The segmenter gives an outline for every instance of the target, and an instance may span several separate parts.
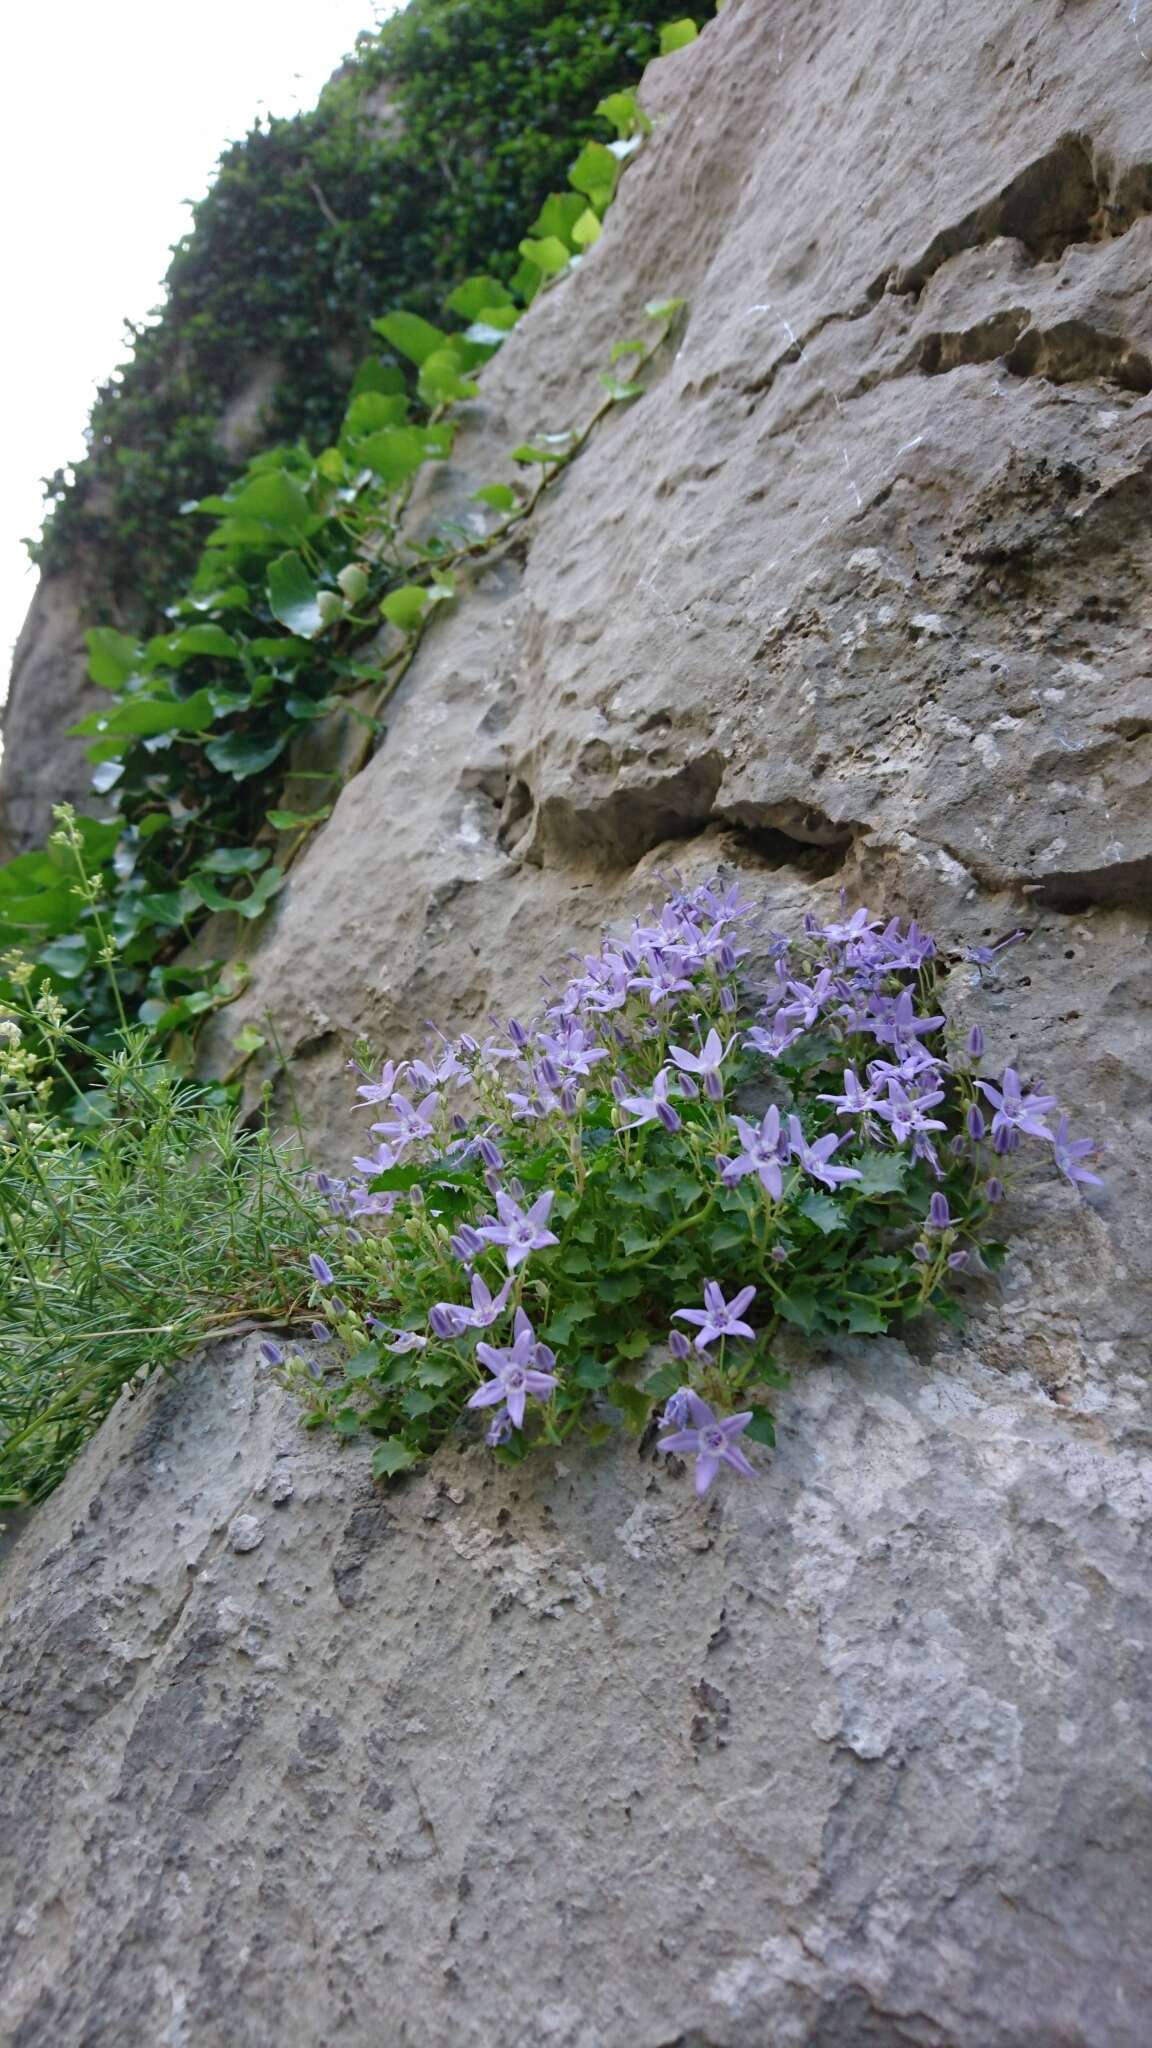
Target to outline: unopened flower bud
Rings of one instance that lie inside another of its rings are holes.
[[[345,608],[343,599],[335,592],[321,589],[316,596],[317,611],[324,626],[333,624],[343,617]]]
[[[1002,1181],[995,1177],[990,1177],[986,1184],[985,1190],[986,1197],[989,1203],[995,1204],[1003,1200],[1005,1191]]]
[[[947,1259],[947,1266],[953,1270],[962,1270],[969,1262],[969,1252],[964,1249],[958,1249],[949,1253]]]
[[[704,1077],[705,1092],[710,1100],[714,1102],[722,1102],[724,1098],[723,1081],[719,1070],[709,1068]]]
[[[969,1135],[976,1141],[982,1140],[986,1133],[986,1122],[982,1111],[978,1105],[974,1103],[968,1109],[966,1117],[966,1124]]]
[[[508,1033],[514,1046],[519,1050],[523,1050],[528,1045],[528,1035],[521,1023],[512,1017],[508,1024]]]
[[[691,1347],[688,1339],[679,1330],[673,1330],[669,1333],[668,1342],[668,1348],[671,1356],[679,1361],[685,1361],[691,1357]]]
[[[969,1031],[966,1043],[966,1049],[971,1058],[979,1060],[983,1056],[985,1049],[985,1035],[983,1029],[978,1025],[974,1025]]]
[[[476,1149],[480,1158],[489,1169],[499,1169],[503,1164],[503,1159],[499,1150],[490,1138],[484,1136],[478,1140]]]
[[[919,1240],[913,1247],[913,1258],[923,1265],[931,1261],[931,1253],[928,1246]]]
[[[948,1201],[944,1193],[936,1192],[930,1198],[928,1218],[928,1226],[935,1231],[943,1231],[951,1227],[951,1219]]]
[[[696,1100],[700,1093],[698,1084],[692,1076],[686,1073],[682,1073],[678,1076],[680,1091],[685,1100]]]
[[[276,1367],[283,1364],[285,1355],[280,1346],[271,1340],[263,1340],[259,1346],[260,1354],[270,1366]]]
[[[722,1013],[731,1014],[735,1012],[737,1005],[736,993],[729,984],[721,988],[720,1001]]]
[[[656,1114],[663,1127],[672,1134],[677,1133],[682,1127],[681,1118],[673,1106],[665,1098],[656,1102]]]
[[[366,595],[368,588],[368,577],[363,568],[354,563],[346,565],[338,574],[336,580],[346,600],[351,604],[356,604]]]

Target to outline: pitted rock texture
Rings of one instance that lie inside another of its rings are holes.
[[[817,2043],[1143,2048],[1152,1983],[1144,1934],[1152,1855],[1147,1809],[1150,1462],[1144,1440],[1091,1409],[1055,1406],[1027,1374],[990,1370],[973,1348],[926,1367],[896,1344],[849,1347],[781,1399],[781,1445],[765,1476],[697,1505],[689,1480],[636,1455],[558,1457],[509,1476],[478,1450],[443,1453],[433,1469],[382,1500],[358,1459],[300,1431],[288,1400],[262,1376],[252,1342],[223,1348],[119,1411],[10,1564],[2,1671],[4,1856],[0,2022],[13,2048],[371,2044],[591,2048],[762,2048]],[[239,1513],[260,1518],[264,1543],[240,1554],[228,1539]]]
[[[399,2044],[399,2048],[1142,2048],[1148,2036],[1150,1245],[1146,1192],[1152,1167],[1152,705],[1146,596],[1151,495],[1148,66],[1138,15],[1111,0],[729,2],[697,44],[654,67],[644,89],[658,128],[580,270],[541,298],[485,374],[451,468],[419,509],[480,518],[469,495],[525,436],[585,420],[613,343],[645,329],[644,301],[683,294],[687,316],[638,403],[609,417],[522,534],[433,626],[390,713],[387,739],[300,860],[252,952],[250,991],[214,1024],[222,1064],[240,1021],[271,1016],[327,1164],[362,1137],[343,1063],[359,1035],[396,1054],[420,1048],[427,1018],[458,1028],[525,1006],[603,926],[659,899],[661,872],[734,874],[777,927],[848,901],[923,919],[946,946],[949,1014],[986,1027],[989,1061],[1042,1075],[1103,1151],[1104,1188],[1085,1202],[1041,1173],[1011,1203],[1003,1286],[973,1288],[966,1340],[931,1329],[798,1361],[763,1478],[697,1507],[687,1482],[624,1449],[506,1472],[457,1447],[386,1497],[368,1483],[360,1455],[307,1436],[245,1346],[219,1351],[123,1407],[6,1562],[3,2022],[17,2048]],[[983,978],[964,953],[1021,927],[1028,937]]]

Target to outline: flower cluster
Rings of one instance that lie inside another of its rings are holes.
[[[658,1450],[693,1456],[701,1492],[722,1468],[751,1473],[745,1444],[773,1442],[770,1394],[783,1378],[771,1354],[779,1332],[875,1334],[924,1309],[958,1318],[957,1277],[995,1270],[1004,1252],[991,1235],[995,1212],[1024,1147],[1076,1185],[1098,1181],[1084,1163],[1092,1142],[1071,1137],[1052,1096],[1011,1069],[989,1078],[978,1026],[957,1044],[940,1005],[935,941],[915,925],[856,913],[766,941],[759,984],[747,972],[750,905],[718,883],[683,891],[583,960],[534,1021],[493,1017],[488,1035],[438,1041],[421,1060],[356,1065],[372,1140],[347,1180],[319,1179],[333,1217],[330,1241],[312,1257],[313,1302],[350,1357],[307,1389],[312,1418],[377,1437],[376,1472],[401,1472],[475,1411],[492,1409],[486,1441],[515,1458],[531,1443],[658,1424]]]

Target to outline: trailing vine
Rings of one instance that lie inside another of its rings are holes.
[[[516,269],[519,226],[558,182],[586,132],[609,139],[612,130],[593,110],[617,85],[639,75],[683,1],[594,0],[558,9],[542,0],[412,0],[404,11],[367,35],[309,113],[265,122],[224,152],[217,177],[173,256],[160,315],[129,333],[132,355],[97,394],[85,459],[49,480],[51,511],[34,555],[47,572],[82,566],[99,619],[135,631],[148,630],[194,567],[200,543],[181,506],[223,488],[236,465],[220,426],[231,398],[257,369],[269,377],[260,442],[305,440],[319,448],[335,438],[350,376],[382,297],[430,316],[458,278],[480,270],[506,283]]]
[[[510,452],[525,481],[485,485],[474,494],[486,531],[457,523],[420,540],[406,528],[405,513],[417,475],[452,452],[455,407],[476,395],[475,376],[538,293],[570,269],[597,238],[623,169],[651,127],[631,92],[615,92],[596,109],[614,131],[612,142],[588,141],[569,167],[567,191],[550,195],[523,238],[509,279],[478,273],[448,295],[444,327],[407,308],[373,322],[381,346],[360,367],[334,441],[315,455],[303,439],[264,451],[225,492],[206,495],[195,508],[214,521],[189,587],[167,610],[168,629],[145,640],[106,624],[88,634],[90,673],[109,703],[72,730],[87,740],[97,790],[112,798],[115,817],[76,822],[91,889],[80,896],[56,845],[0,868],[0,1003],[27,998],[28,967],[79,1012],[92,1050],[107,1050],[123,1025],[123,1007],[162,1040],[190,1033],[206,1012],[234,999],[244,982],[243,964],[187,954],[187,941],[211,913],[251,923],[265,911],[308,835],[327,817],[343,776],[361,767],[378,739],[381,715],[439,605],[454,599],[458,572],[498,547],[523,523],[608,412],[642,394],[642,374],[678,316],[680,300],[649,305],[650,332],[621,340],[601,376],[604,396],[585,421],[523,443]],[[361,723],[361,744],[343,771],[310,771],[319,785],[307,810],[291,810],[276,800],[287,771],[296,786],[303,773],[291,755],[339,707]],[[240,1062],[264,1042],[250,1026],[235,1042]]]

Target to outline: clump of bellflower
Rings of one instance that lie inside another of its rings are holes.
[[[754,1475],[750,1450],[773,1443],[774,1344],[785,1328],[811,1339],[880,1333],[923,1311],[959,1319],[958,1284],[1001,1263],[992,1225],[1008,1179],[1030,1158],[1076,1185],[1093,1184],[1090,1140],[1074,1136],[1041,1082],[1016,1070],[986,1073],[980,1027],[958,1042],[942,1009],[934,939],[917,927],[864,910],[770,939],[767,978],[746,972],[748,904],[718,882],[675,894],[587,957],[536,1018],[494,1017],[486,1034],[439,1042],[419,1061],[356,1064],[369,1135],[349,1178],[317,1177],[333,1222],[311,1259],[312,1303],[338,1362],[320,1384],[300,1373],[311,1420],[374,1439],[378,1475],[400,1473],[453,1432],[479,1431],[501,1458],[521,1458],[531,1445],[659,1426],[658,1450],[692,1458],[700,1493],[722,1474]]]

